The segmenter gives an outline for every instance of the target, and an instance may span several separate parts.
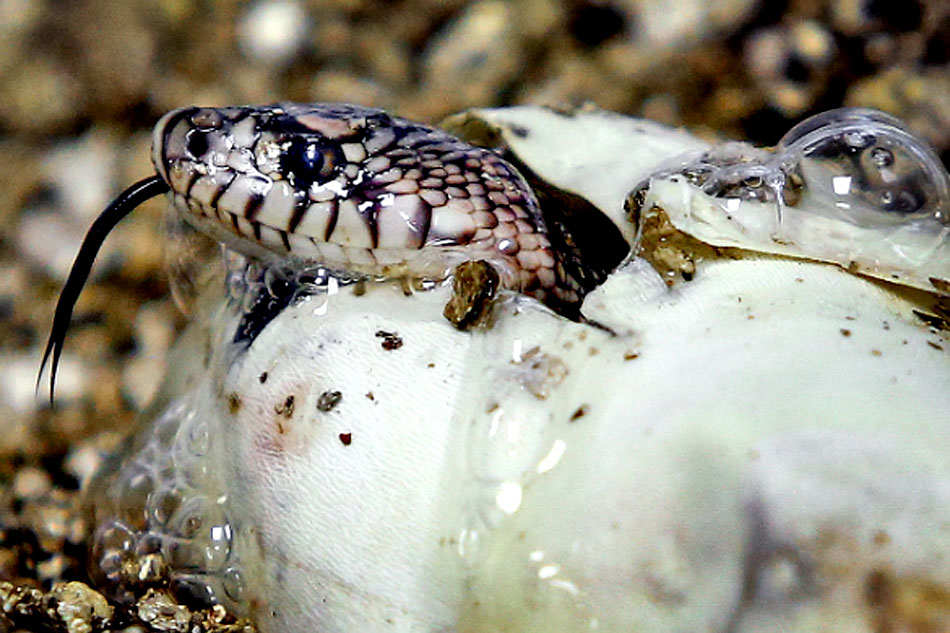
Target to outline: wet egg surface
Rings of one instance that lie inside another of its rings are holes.
[[[456,290],[442,279],[415,286],[351,275],[311,262],[279,262],[231,252],[214,265],[221,271],[196,297],[194,321],[175,350],[173,370],[122,462],[99,478],[95,556],[100,580],[121,597],[141,589],[140,571],[158,567],[181,592],[251,615],[263,631],[530,631],[809,630],[842,621],[868,622],[863,587],[876,572],[906,595],[950,596],[949,535],[927,527],[950,521],[950,446],[945,421],[950,402],[946,170],[896,120],[868,111],[831,112],[794,130],[772,151],[736,144],[711,147],[677,130],[596,110],[568,115],[526,107],[471,111],[445,124],[457,135],[490,139],[523,167],[527,182],[582,198],[627,238],[635,252],[586,294],[578,318],[567,318],[512,286],[499,288],[480,327],[459,330],[442,315]],[[941,611],[921,609],[901,616],[940,624]]]

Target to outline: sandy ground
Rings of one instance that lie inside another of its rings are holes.
[[[86,227],[119,190],[149,173],[149,128],[167,110],[187,104],[216,105],[280,101],[346,101],[382,107],[406,117],[432,122],[466,107],[532,103],[564,107],[586,103],[687,127],[702,135],[743,138],[770,145],[800,118],[844,104],[876,107],[900,116],[950,162],[950,5],[940,0],[760,0],[683,0],[675,10],[660,0],[571,1],[281,0],[199,2],[148,0],[0,0],[0,445],[0,582],[0,601],[24,631],[64,625],[68,603],[97,630],[109,607],[81,584],[59,589],[53,594],[30,593],[28,586],[48,590],[54,580],[85,580],[85,544],[90,526],[80,510],[80,487],[131,426],[166,369],[164,353],[185,320],[171,301],[162,252],[163,201],[148,202],[113,232],[77,308],[59,377],[55,409],[34,393],[36,373],[56,298]],[[151,593],[116,619],[152,630],[193,620],[202,630],[241,630],[246,626],[217,611],[183,612],[166,593]],[[0,615],[0,631],[17,629]]]

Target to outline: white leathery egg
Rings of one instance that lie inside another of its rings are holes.
[[[502,290],[493,305],[488,326],[462,331],[442,317],[453,287],[431,281],[423,291],[387,281],[351,284],[314,265],[282,269],[232,257],[226,286],[209,284],[198,316],[175,349],[174,367],[139,439],[116,470],[101,477],[95,557],[104,578],[122,584],[119,562],[147,543],[157,544],[175,582],[253,617],[264,633],[411,631],[424,633],[762,631],[809,632],[847,622],[856,632],[874,631],[865,589],[877,577],[904,598],[896,627],[921,622],[943,627],[942,600],[950,595],[950,533],[932,527],[950,523],[950,438],[945,431],[950,402],[950,343],[940,289],[914,281],[944,269],[923,241],[907,241],[894,271],[923,271],[885,283],[850,272],[827,252],[850,243],[830,211],[838,202],[800,163],[819,160],[806,150],[780,147],[775,153],[735,146],[716,148],[664,126],[595,110],[559,115],[540,108],[520,107],[462,114],[490,131],[542,180],[590,201],[642,247],[583,300],[581,320],[565,319],[535,299]],[[385,264],[421,209],[398,194],[377,215],[378,252],[303,237],[326,228],[328,213],[310,208],[288,241],[339,261]],[[716,188],[702,188],[732,168],[734,156],[751,155],[787,180],[763,183],[800,194],[779,204],[748,178]],[[358,246],[372,240],[355,201],[343,200],[334,230]],[[455,232],[466,219],[449,198],[433,210],[431,232]],[[641,221],[669,218],[658,247],[629,225],[631,200],[639,204]],[[689,281],[672,282],[652,267],[657,260],[690,263]],[[721,226],[733,227],[726,257],[713,248]],[[942,223],[925,204],[912,219]],[[843,164],[857,170],[875,157],[856,156]],[[791,245],[772,238],[779,229],[796,233]],[[739,214],[727,219],[729,199],[739,199]]]

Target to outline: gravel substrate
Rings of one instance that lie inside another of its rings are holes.
[[[162,255],[163,200],[150,201],[119,226],[107,242],[77,307],[58,377],[55,408],[34,392],[36,373],[56,298],[85,229],[119,189],[150,173],[148,154],[150,127],[169,109],[188,104],[215,105],[280,101],[346,101],[382,107],[406,117],[432,122],[466,107],[529,103],[566,107],[592,101],[603,107],[689,127],[702,135],[736,137],[771,145],[800,118],[844,104],[876,107],[901,117],[950,163],[950,4],[942,0],[707,0],[661,1],[449,0],[276,0],[200,2],[149,0],[0,0],[0,411],[0,607],[0,630],[95,631],[130,626],[147,631],[245,631],[251,626],[217,610],[192,611],[159,587],[144,587],[137,604],[116,609],[85,584],[52,584],[57,581],[84,581],[88,523],[79,491],[149,400],[166,368],[164,352],[185,321],[171,300]]]

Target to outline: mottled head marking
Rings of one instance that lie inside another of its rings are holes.
[[[249,255],[316,261],[328,267],[370,274],[404,274],[441,279],[459,261],[482,258],[499,263],[507,287],[562,301],[577,301],[576,288],[563,280],[534,194],[517,170],[492,151],[468,145],[442,131],[390,115],[380,110],[342,104],[284,104],[270,106],[214,109],[192,107],[167,114],[155,128],[153,155],[157,170],[170,185],[174,204],[193,225]]]

